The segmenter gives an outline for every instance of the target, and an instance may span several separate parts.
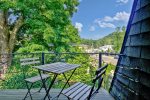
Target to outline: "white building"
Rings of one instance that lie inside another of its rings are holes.
[[[104,52],[113,51],[113,45],[105,45],[101,47],[99,47],[99,50]]]

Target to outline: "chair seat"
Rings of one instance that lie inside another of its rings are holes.
[[[63,94],[69,98],[75,100],[85,100],[89,95],[91,88],[91,86],[89,86],[83,83],[79,82],[66,89],[62,91],[62,95]]]
[[[30,77],[31,78],[26,78],[25,81],[33,83],[37,81],[41,80],[41,78],[39,74],[38,76]],[[49,75],[47,74],[40,74],[42,75],[42,79],[45,79],[49,77]]]
[[[67,97],[69,98],[67,99],[76,100],[83,100],[87,99],[85,100],[90,100],[92,96],[96,93],[98,93],[99,88],[100,89],[103,79],[104,75],[105,75],[106,69],[108,65],[107,63],[106,65],[105,65],[97,70],[96,69],[95,75],[96,75],[94,79],[92,80],[92,84],[94,85],[90,86],[89,86],[83,83],[79,82],[62,91],[62,95],[63,94]],[[96,83],[99,79],[100,81],[98,83],[98,87],[95,87]]]

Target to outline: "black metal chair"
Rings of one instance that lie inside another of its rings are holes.
[[[107,63],[106,65],[98,69],[95,74],[96,75],[92,82],[93,84],[94,85],[90,86],[86,84],[80,82],[76,83],[70,87],[62,91],[62,94],[66,96],[68,99],[75,100],[86,100],[84,99],[90,100],[93,95],[97,93],[98,93],[98,91],[100,88],[102,84],[103,78],[105,74],[107,66],[109,65]],[[98,83],[98,87],[96,88],[95,86],[97,81],[99,81]]]
[[[27,97],[28,95],[28,93],[31,99],[32,100],[32,96],[31,91],[30,91],[34,83],[38,82],[39,81],[45,81],[42,83],[45,83],[49,77],[49,75],[47,74],[41,74],[40,76],[40,74],[36,76],[28,77],[27,78],[28,74],[28,70],[31,68],[32,70],[31,66],[35,65],[39,65],[40,63],[39,58],[27,58],[23,59],[20,59],[20,64],[21,64],[24,77],[24,80],[26,84],[28,90],[23,100],[25,100]],[[47,91],[46,84],[42,84],[41,88],[36,92],[40,92],[42,88],[46,89],[44,90]],[[42,78],[44,80],[41,80],[41,76]],[[50,99],[50,96],[47,97]]]

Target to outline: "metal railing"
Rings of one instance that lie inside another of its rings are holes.
[[[77,76],[81,74],[82,73],[81,70],[87,73],[87,77],[89,77],[90,75],[91,80],[95,73],[94,72],[96,69],[101,67],[105,61],[103,61],[103,57],[101,56],[111,56],[113,57],[121,54],[107,53],[48,53],[43,52],[39,53],[20,53],[4,54],[0,54],[2,58],[5,55],[7,55],[7,57],[11,58],[11,64],[10,66],[6,66],[8,67],[6,73],[5,71],[1,71],[1,76],[7,76],[4,79],[3,85],[9,85],[9,83],[19,84],[17,81],[17,78],[20,77],[22,76],[20,75],[19,77],[19,75],[21,72],[20,68],[20,64],[19,59],[21,58],[38,57],[41,59],[41,64],[51,63],[59,61],[64,61],[70,63],[78,63],[82,66],[81,69],[77,70],[76,75],[73,76]],[[104,82],[103,87],[107,89],[108,91],[109,87],[107,86],[105,86],[105,84],[109,84],[110,86],[111,81],[113,76],[110,76],[110,80],[104,80]],[[82,79],[78,80],[78,78],[77,77],[75,81],[81,81],[89,82],[89,80]],[[5,61],[0,63],[1,70],[5,70],[1,67],[7,62]],[[14,79],[8,79],[6,78],[11,76],[9,75],[14,76]],[[74,80],[72,80],[72,83],[74,83]],[[58,85],[59,85],[59,83],[55,83]],[[107,79],[108,79],[108,74],[107,77],[106,75]],[[13,88],[13,86],[9,87],[12,88]],[[16,88],[20,88],[22,87],[18,87]],[[115,68],[113,68],[114,71]],[[9,82],[6,81],[10,80],[9,81]],[[0,88],[4,88],[2,87],[0,87]],[[112,66],[114,67],[116,66]],[[21,84],[23,83],[19,83]],[[17,76],[18,74],[18,77]],[[13,82],[14,81],[16,82]]]

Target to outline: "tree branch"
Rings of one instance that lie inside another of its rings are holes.
[[[23,17],[21,15],[18,20],[17,20],[13,29],[10,33],[9,44],[9,48],[10,54],[14,48],[14,47],[16,40],[16,35],[18,31],[23,24]]]

